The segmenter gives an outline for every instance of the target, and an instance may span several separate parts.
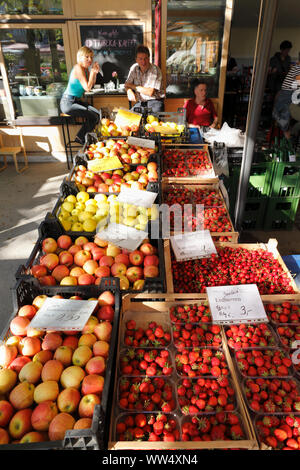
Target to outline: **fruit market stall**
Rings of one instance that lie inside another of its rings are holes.
[[[211,160],[209,146],[183,143],[184,130],[174,126],[147,122],[147,116],[142,117],[138,136],[126,135],[138,131],[120,126],[118,136],[110,122],[102,122],[101,134],[87,134],[85,146],[76,155],[74,165],[57,192],[57,201],[52,211],[46,214],[38,229],[38,237],[29,257],[16,273],[16,284],[13,288],[14,310],[1,337],[0,356],[0,441],[4,448],[28,448],[136,450],[235,449],[300,449],[298,432],[300,411],[300,358],[298,344],[300,337],[300,293],[277,248],[277,241],[271,238],[268,243],[240,244]],[[246,290],[248,296],[239,311],[231,298],[224,308],[227,290],[233,296]],[[160,210],[160,203],[165,208],[180,207],[179,214],[168,213],[169,219]],[[122,236],[113,241],[110,229],[114,224],[122,229]],[[210,289],[222,289],[222,295],[213,303]],[[183,231],[184,245],[175,244]],[[169,220],[170,234],[164,231]],[[250,309],[249,292],[254,306]]]

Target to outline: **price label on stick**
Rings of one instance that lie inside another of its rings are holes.
[[[151,208],[157,196],[157,193],[149,191],[134,189],[129,188],[125,187],[122,187],[120,192],[117,198],[119,202],[131,204],[136,206],[140,206],[148,208]]]
[[[249,284],[247,285],[243,285],[207,287],[206,290],[213,320],[213,323],[224,324],[254,323],[269,322],[256,284]]]
[[[109,242],[121,248],[128,249],[129,251],[133,251],[137,249],[144,239],[148,237],[148,232],[142,231],[122,224],[110,223],[107,228],[98,232],[97,234],[100,238]]]
[[[72,330],[81,331],[85,325],[88,319],[92,314],[97,306],[98,302],[90,300],[60,299],[52,298],[48,297],[31,321],[30,326],[39,330],[57,330],[61,331],[68,330]]]
[[[210,257],[213,253],[217,255],[217,252],[211,236],[209,230],[203,230],[205,231],[200,231],[181,233],[170,237],[171,244],[177,261],[186,261],[192,259],[197,259]]]

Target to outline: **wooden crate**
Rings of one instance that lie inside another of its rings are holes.
[[[186,184],[180,183],[180,186],[183,186],[192,192],[197,189],[207,189],[214,190],[218,192],[221,198],[222,202],[222,207],[225,207],[227,217],[230,222],[231,227],[231,231],[225,232],[211,232],[211,236],[213,237],[213,240],[218,242],[220,237],[230,237],[230,243],[238,243],[239,233],[234,230],[234,226],[230,215],[223,195],[220,188],[219,182],[216,183],[206,184]],[[175,185],[170,183],[162,182],[162,203],[164,203],[163,196],[164,191],[166,191],[169,187]],[[177,232],[170,231],[170,236]],[[214,207],[212,206],[206,206],[209,207]],[[193,204],[193,201],[190,202]]]
[[[258,445],[253,426],[246,409],[243,397],[236,375],[229,351],[224,340],[225,334],[223,331],[222,335],[224,351],[236,392],[236,396],[238,405],[238,409],[247,438],[243,440],[235,441],[220,441],[200,442],[192,441],[186,442],[182,441],[172,442],[157,442],[113,441],[115,421],[117,417],[116,389],[115,389],[110,424],[108,447],[109,450],[158,450],[203,449],[221,449],[228,448],[251,449],[257,449]],[[171,306],[183,303],[188,304],[193,304],[207,299],[207,296],[203,294],[145,294],[127,295],[123,297],[122,305],[121,318],[119,326],[119,333],[121,332],[122,324],[122,320],[126,312],[136,313],[136,315],[143,315],[144,312],[153,313],[154,316],[163,312],[167,312]],[[116,367],[115,380],[115,387],[117,383],[118,373]],[[175,413],[181,422],[182,415],[178,413]],[[120,345],[119,343],[117,354],[119,356]]]
[[[278,243],[276,239],[269,239],[268,243],[257,243],[249,244],[225,242],[216,242],[216,247],[225,247],[227,246],[233,248],[244,248],[248,250],[254,250],[261,249],[269,251],[273,253],[274,258],[278,260],[284,272],[288,274],[295,294],[300,293],[299,289],[286,265],[285,264],[278,250],[277,249]],[[164,240],[165,267],[166,276],[167,292],[174,292],[173,276],[172,272],[171,255],[171,245],[169,240]]]
[[[191,144],[170,144],[162,146],[162,167],[161,171],[162,177],[162,182],[168,183],[181,184],[195,184],[200,183],[205,184],[218,183],[219,179],[215,174],[209,151],[209,147],[208,144]],[[164,150],[178,150],[182,151],[197,150],[202,150],[207,152],[208,159],[212,166],[211,176],[203,175],[184,177],[175,177],[163,176],[163,170],[164,166],[163,164],[164,154]]]

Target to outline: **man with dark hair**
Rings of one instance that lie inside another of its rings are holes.
[[[286,39],[285,41],[281,42],[280,47],[280,52],[276,52],[274,56],[270,60],[270,66],[269,73],[270,71],[269,80],[269,87],[275,95],[281,88],[282,83],[289,70],[291,66],[291,58],[289,54],[292,47],[292,43]]]
[[[147,108],[150,113],[156,113],[164,110],[164,98],[165,96],[163,87],[162,74],[159,68],[150,62],[150,53],[148,48],[143,45],[138,45],[136,52],[136,63],[131,67],[125,84],[125,88],[127,92],[128,100],[135,105],[131,108],[134,112],[135,108],[142,107]]]

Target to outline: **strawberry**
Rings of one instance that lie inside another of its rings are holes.
[[[281,428],[278,428],[274,430],[274,435],[278,441],[279,440],[281,442],[285,441],[287,439],[287,435],[286,431]]]

